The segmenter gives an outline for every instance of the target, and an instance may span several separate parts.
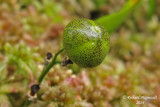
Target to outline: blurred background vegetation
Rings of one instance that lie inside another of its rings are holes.
[[[115,32],[111,34],[111,48],[109,53],[102,64],[96,68],[88,69],[81,68],[74,64],[63,68],[61,65],[57,65],[51,69],[43,82],[36,102],[28,106],[31,107],[160,107],[160,38],[160,0],[141,0],[141,1],[130,15],[124,22]],[[22,107],[27,98],[28,93],[32,84],[35,83],[43,68],[44,64],[44,59],[47,52],[52,52],[53,56],[59,49],[63,48],[62,44],[63,31],[65,26],[71,21],[78,18],[86,18],[94,20],[102,16],[116,12],[120,10],[127,0],[0,0],[0,107]],[[153,96],[157,95],[157,99],[153,100],[146,100],[144,105],[137,105],[135,100],[123,99],[124,94],[126,96]],[[63,54],[57,58],[60,60],[64,60],[65,55]]]

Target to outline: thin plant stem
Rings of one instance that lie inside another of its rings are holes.
[[[64,49],[62,49],[58,52],[57,52],[52,60],[46,67],[42,72],[38,79],[38,81],[39,85],[40,85],[45,76],[49,71],[55,64],[62,63],[60,61],[56,61],[57,56],[62,52],[63,52]]]
[[[59,64],[62,62],[60,61],[56,61],[57,56],[62,52],[63,52],[64,49],[61,49],[60,51],[56,53],[52,61],[50,61],[52,62],[48,64],[43,70],[41,74],[38,79],[38,81],[39,85],[40,85],[45,76],[49,71],[55,64]],[[26,101],[23,106],[24,107],[28,107],[26,106],[30,105],[31,101],[30,100],[26,100]]]

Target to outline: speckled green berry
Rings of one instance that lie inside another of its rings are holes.
[[[86,68],[90,67],[95,67],[101,63],[105,58],[109,50],[110,44],[110,39],[109,35],[103,27],[99,24],[91,20],[85,19],[77,19],[79,20],[75,20],[69,23],[66,27],[63,34],[63,41],[64,51],[66,54],[70,59],[72,61],[81,67],[85,67]]]

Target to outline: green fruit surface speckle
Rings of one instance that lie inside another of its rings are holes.
[[[110,39],[109,35],[103,27],[99,24],[91,20],[85,19],[79,19],[71,22],[67,25],[64,31],[63,37],[63,41],[64,51],[69,58],[75,63],[81,67],[86,67],[84,68],[91,67],[95,67],[101,63],[105,58],[109,50],[110,44]]]

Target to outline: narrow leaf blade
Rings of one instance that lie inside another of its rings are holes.
[[[96,21],[105,27],[109,33],[110,33],[114,32],[117,28],[126,18],[132,11],[134,8],[141,0],[129,0],[123,7],[119,12],[113,13],[114,14],[104,16],[97,19]]]

